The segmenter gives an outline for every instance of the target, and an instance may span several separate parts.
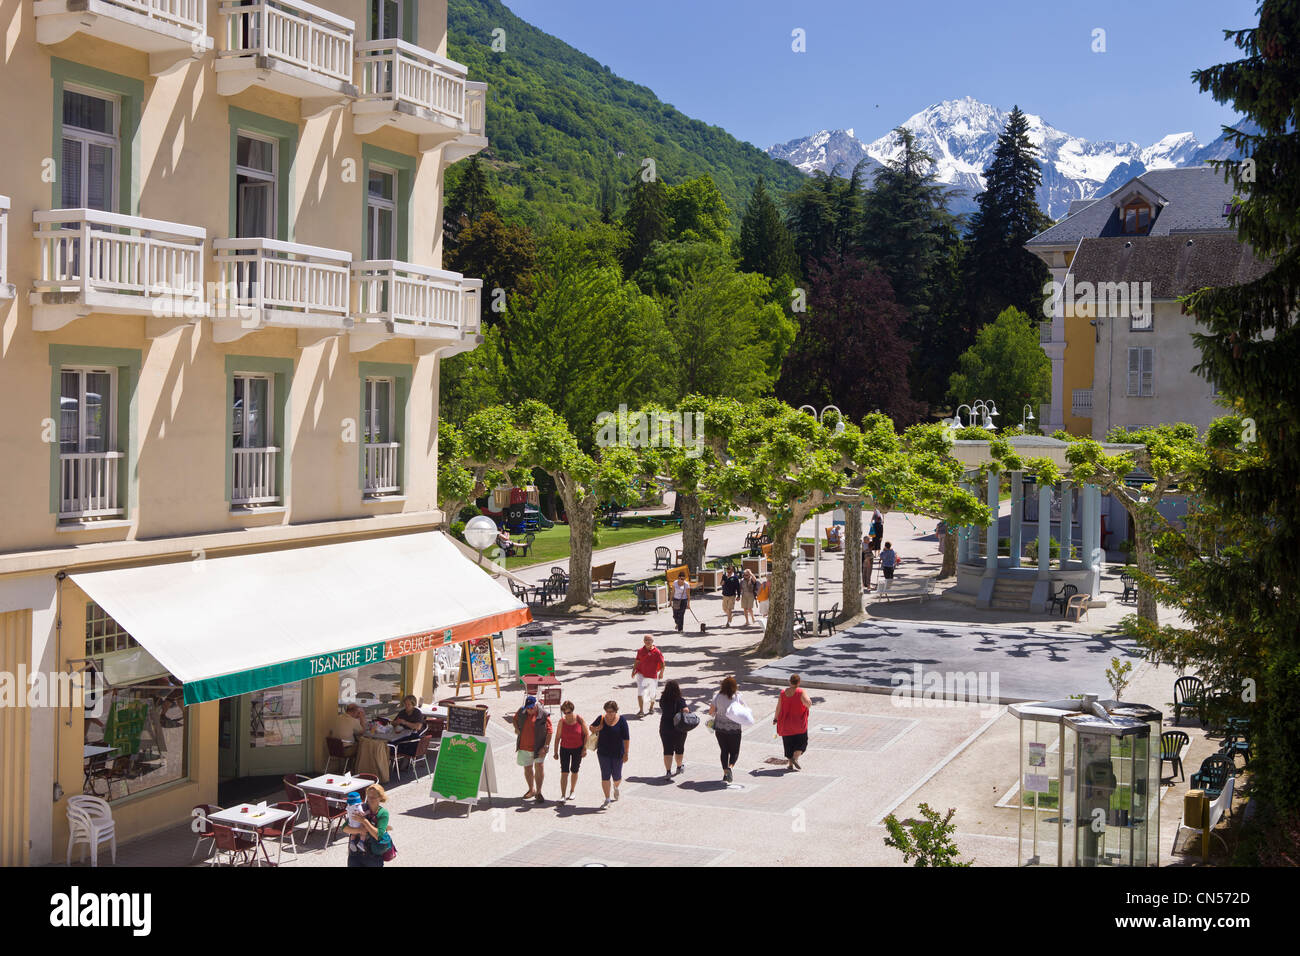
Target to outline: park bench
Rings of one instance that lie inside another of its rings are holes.
[[[896,598],[903,599],[917,597],[923,604],[927,597],[934,597],[937,581],[937,577],[927,576],[926,577],[910,579],[905,578],[881,579],[877,596],[892,600]]]
[[[593,566],[591,570],[592,585],[593,589],[603,582],[607,587],[612,589],[614,576],[615,562],[611,562],[597,566]]]
[[[1223,845],[1226,853],[1228,849],[1226,842],[1220,834],[1213,832],[1226,813],[1230,815],[1234,790],[1234,778],[1229,774],[1222,789],[1217,795],[1209,807],[1208,832],[1212,833]],[[1179,833],[1186,829],[1201,835],[1203,839],[1207,839],[1204,835],[1206,831],[1199,827],[1190,826],[1180,820],[1175,836],[1174,847],[1176,847]],[[1193,775],[1193,786],[1194,788],[1197,775]]]

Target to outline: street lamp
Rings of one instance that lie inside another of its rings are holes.
[[[813,621],[819,621],[820,574],[820,512],[814,515],[814,572]],[[827,405],[819,413],[812,405],[802,405],[799,410],[808,412],[820,423],[824,422],[827,411],[834,410],[839,417],[835,431],[837,435],[844,431],[843,415],[835,405]]]
[[[1022,430],[1027,431],[1028,425],[1027,423],[1035,420],[1035,417],[1033,416],[1031,407],[1029,404],[1025,404],[1022,411]]]
[[[479,553],[480,564],[482,560],[482,553],[496,542],[498,531],[495,521],[488,516],[480,514],[470,519],[466,524],[463,531],[463,535],[466,542]]]

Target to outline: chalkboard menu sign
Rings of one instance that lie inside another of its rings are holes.
[[[446,731],[441,739],[431,786],[431,796],[437,799],[472,803],[477,800],[482,780],[485,759],[489,759],[490,744],[485,736],[459,734]]]
[[[444,733],[466,734],[476,736],[485,736],[487,731],[488,710],[475,707],[448,705],[448,713],[447,722]]]

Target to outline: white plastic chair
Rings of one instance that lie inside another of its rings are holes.
[[[77,844],[89,844],[92,867],[97,867],[98,846],[105,842],[110,842],[112,862],[116,864],[116,847],[115,826],[108,802],[99,797],[88,795],[77,795],[68,798],[67,814],[69,825],[69,839],[65,864],[70,866],[73,846]],[[84,860],[85,849],[84,845],[78,860]]]

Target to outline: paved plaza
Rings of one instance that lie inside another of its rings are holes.
[[[543,804],[521,799],[526,785],[513,759],[513,736],[505,720],[522,701],[522,687],[511,673],[503,679],[500,699],[489,690],[490,735],[500,792],[473,808],[430,801],[428,774],[392,783],[389,803],[398,858],[392,865],[593,866],[690,865],[900,865],[901,856],[883,844],[885,815],[911,816],[922,800],[941,810],[957,807],[957,846],[978,865],[1014,865],[1018,813],[1007,799],[1018,778],[1018,722],[996,700],[958,706],[951,701],[899,701],[889,694],[891,673],[924,670],[996,673],[1001,701],[1108,691],[1103,672],[1113,655],[1135,660],[1134,680],[1124,697],[1169,711],[1174,673],[1141,662],[1104,616],[1077,624],[1046,615],[982,612],[954,601],[868,602],[865,618],[830,637],[799,640],[793,657],[775,661],[753,655],[762,628],[724,627],[718,594],[698,598],[695,612],[711,625],[707,633],[676,633],[668,610],[643,614],[603,609],[573,616],[538,614],[554,631],[557,672],[564,694],[588,720],[598,717],[604,700],[615,699],[631,723],[630,757],[619,801],[604,810],[596,760],[585,759],[574,801],[558,804],[559,764],[547,756]],[[669,781],[664,776],[657,715],[637,718],[632,658],[646,632],[654,635],[667,660],[666,678],[678,680],[689,703],[703,713],[723,676],[734,673],[758,720],[744,735],[733,783],[724,784],[715,737],[703,727],[688,735],[685,772]],[[788,772],[772,722],[776,696],[792,668],[813,684],[809,749],[800,772]],[[119,865],[188,865],[195,838],[179,826],[119,847]],[[623,581],[651,577],[655,545],[681,546],[679,534],[609,550]],[[929,523],[916,518],[913,537],[894,534],[914,573],[935,573],[938,559]],[[328,845],[317,831],[291,866],[344,866],[345,840]],[[753,520],[709,527],[710,556],[736,552]],[[1185,783],[1165,790],[1161,851],[1166,863]],[[822,608],[840,600],[841,559],[829,554],[822,564]],[[1194,740],[1186,762],[1193,767],[1214,748],[1197,726],[1187,727]],[[812,609],[812,568],[805,563],[799,569],[797,606]],[[548,566],[521,571],[525,580],[544,578]],[[910,523],[891,516],[891,524],[910,530]]]

